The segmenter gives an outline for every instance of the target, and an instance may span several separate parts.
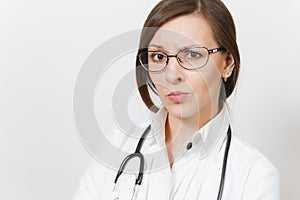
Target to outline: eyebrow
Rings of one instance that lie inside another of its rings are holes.
[[[159,48],[164,49],[164,47],[159,45],[153,44],[149,44],[148,47],[155,47]]]
[[[180,48],[179,51],[182,50],[194,47],[203,47],[197,44],[193,44],[191,45],[185,46]],[[162,49],[166,50],[165,49],[163,46],[154,44],[150,44],[149,43],[148,48],[151,47],[156,47]]]

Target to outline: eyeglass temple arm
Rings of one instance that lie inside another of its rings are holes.
[[[223,47],[219,47],[217,48],[216,48],[208,50],[209,54],[214,53],[221,51],[225,51],[227,50]]]

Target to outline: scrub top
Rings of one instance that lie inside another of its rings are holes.
[[[119,165],[116,167],[110,167],[96,160],[92,160],[80,181],[73,200],[106,200],[110,199],[121,200],[129,200],[133,199],[144,200],[192,200],[201,199],[210,200],[217,199],[219,188],[224,155],[227,137],[227,132],[229,124],[228,117],[228,111],[226,103],[222,110],[211,120],[204,126],[192,135],[181,148],[174,161],[172,168],[170,168],[168,156],[165,143],[165,124],[168,112],[163,105],[157,113],[152,113],[150,119],[151,129],[141,149],[141,153],[145,156],[145,170],[142,183],[140,187],[136,188],[136,194],[133,196],[134,185],[138,170],[139,164],[138,159],[133,159],[119,179],[115,190],[113,191],[115,179]],[[233,129],[227,164],[226,173],[222,199],[227,200],[280,200],[280,180],[279,171],[274,167],[270,161],[254,148],[238,138]],[[121,149],[129,154],[134,152],[140,137],[130,137],[119,130],[115,129],[112,135],[111,141]],[[118,160],[120,164],[126,155]],[[141,136],[143,133],[135,133]]]

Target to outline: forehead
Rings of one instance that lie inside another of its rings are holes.
[[[181,16],[171,20],[162,26],[156,33],[152,39],[149,45],[150,46],[154,45],[163,47],[165,49],[171,51],[177,51],[184,47],[189,46],[193,46],[195,45],[209,47],[209,48],[213,47],[217,44],[214,40],[211,28],[207,22],[202,16],[196,15],[184,15],[186,16]]]

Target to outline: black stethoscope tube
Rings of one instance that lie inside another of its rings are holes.
[[[146,129],[141,137],[139,141],[136,149],[134,153],[130,154],[127,156],[125,158],[122,162],[119,169],[114,182],[116,186],[118,179],[119,178],[127,164],[132,158],[136,157],[140,158],[140,167],[138,176],[136,180],[135,185],[141,185],[143,179],[144,165],[144,157],[140,152],[140,151],[145,139],[150,131],[151,127],[151,123]],[[231,139],[231,129],[230,125],[229,125],[227,133],[227,140],[224,154],[221,177],[219,189],[217,200],[221,200],[222,198],[223,191],[225,179],[226,170],[228,155],[230,147]]]
[[[144,157],[140,152],[140,151],[145,139],[150,131],[151,127],[151,123],[146,129],[140,139],[138,143],[137,147],[134,154],[130,154],[126,157],[125,158],[122,162],[119,169],[114,182],[116,184],[119,177],[123,172],[123,171],[127,164],[130,159],[136,157],[140,158],[140,167],[138,176],[135,184],[141,185],[143,177],[144,165]]]
[[[227,164],[228,154],[230,148],[231,138],[231,129],[230,125],[229,125],[227,133],[227,140],[225,150],[223,161],[222,171],[220,183],[218,195],[217,200],[221,200],[222,198],[223,191],[225,179],[226,169]]]

